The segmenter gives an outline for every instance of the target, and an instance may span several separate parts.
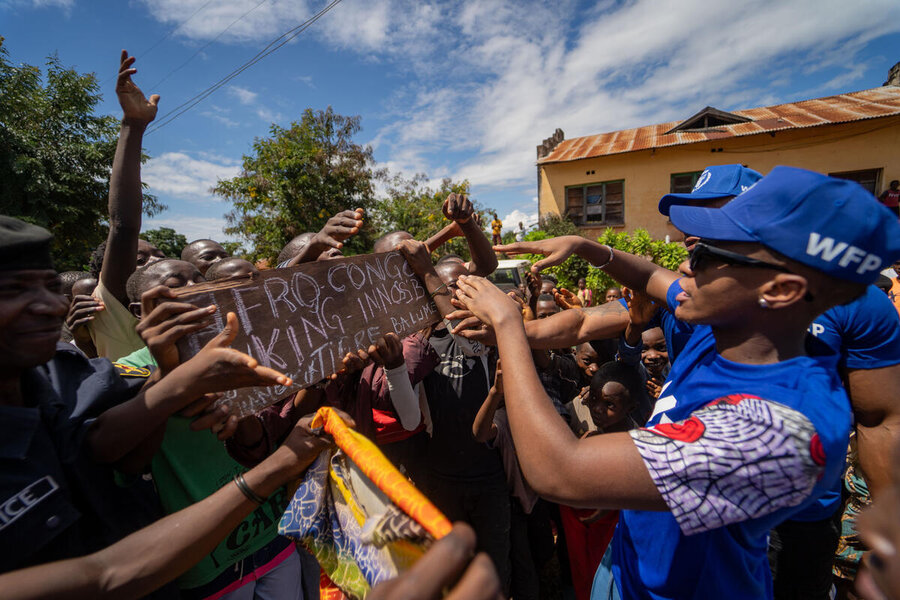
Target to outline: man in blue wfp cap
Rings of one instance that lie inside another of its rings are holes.
[[[850,303],[834,307],[816,318],[809,328],[806,341],[807,354],[836,362],[846,384],[855,419],[858,464],[870,492],[878,493],[888,482],[891,451],[900,441],[900,408],[887,390],[895,390],[900,384],[900,319],[888,298],[870,285],[864,294]],[[842,509],[840,481],[814,504],[771,531],[769,556],[774,578],[775,597],[779,599],[804,598],[828,598],[832,584],[832,565],[841,532],[838,518]],[[668,215],[672,206],[685,205],[719,207],[730,201],[731,197],[717,198],[713,195],[717,190],[727,192],[730,184],[742,187],[759,179],[761,175],[741,165],[709,167],[704,173],[713,173],[706,186],[701,186],[702,175],[692,194],[670,194],[660,199],[660,213]],[[666,334],[672,331],[675,342],[693,327],[675,319],[667,310],[660,309],[659,318]],[[818,243],[824,254],[828,241],[819,238]],[[687,230],[686,244],[698,240]],[[853,255],[846,259],[849,264],[856,264]],[[873,209],[870,219],[880,212]],[[826,252],[838,251],[830,246]]]
[[[669,270],[575,235],[507,246],[502,251],[546,254],[534,267],[553,266],[575,253],[617,278],[624,272],[638,290],[667,305],[677,318],[697,326],[672,370],[646,428],[577,441],[562,422],[557,423],[531,364],[517,356],[529,350],[516,306],[485,280],[468,277],[459,280],[461,302],[494,330],[505,369],[513,368],[505,394],[514,439],[529,441],[517,446],[521,468],[537,493],[571,505],[623,510],[614,539],[596,577],[592,598],[773,598],[773,587],[765,552],[768,530],[810,506],[841,477],[851,420],[847,398],[834,367],[805,355],[806,330],[820,312],[860,297],[882,268],[900,256],[900,224],[857,184],[782,166],[721,209],[673,205],[669,213],[675,227],[700,237],[676,282]]]
[[[670,207],[674,205],[701,206],[714,208],[723,206],[734,197],[748,190],[764,176],[756,171],[739,164],[710,166],[705,168],[697,180],[691,192],[687,193],[673,193],[663,196],[659,203],[659,212],[665,216],[669,216]]]

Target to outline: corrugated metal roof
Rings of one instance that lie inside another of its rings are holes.
[[[648,149],[686,144],[776,131],[863,120],[896,115],[900,115],[900,86],[887,86],[862,91],[772,106],[732,111],[735,115],[751,118],[751,122],[720,126],[702,131],[679,131],[665,134],[681,122],[678,121],[564,140],[547,156],[538,160],[539,164],[563,162]]]

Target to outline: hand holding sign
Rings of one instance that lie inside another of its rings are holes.
[[[203,346],[226,326],[222,313],[233,310],[237,315],[237,329],[233,345],[257,359],[261,365],[287,374],[292,383],[257,387],[252,383],[235,384],[221,402],[237,417],[249,415],[285,397],[290,393],[317,383],[344,369],[354,368],[364,362],[358,351],[367,349],[391,332],[401,338],[439,321],[439,317],[430,296],[400,252],[357,256],[302,264],[296,267],[266,270],[253,277],[201,284],[174,290],[178,300],[200,307],[216,305],[219,309],[211,315],[213,324],[199,331],[187,334],[177,345],[182,360],[200,352]],[[413,251],[417,255],[423,251],[430,269],[430,259],[424,248]]]
[[[474,212],[474,208],[471,202],[466,195],[462,194],[450,193],[442,206],[442,211],[445,217],[456,222],[461,224],[467,222],[472,216]]]

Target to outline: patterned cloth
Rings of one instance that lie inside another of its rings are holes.
[[[353,599],[363,598],[373,585],[396,576],[415,562],[433,540],[444,536],[451,530],[451,524],[381,453],[370,440],[348,428],[333,409],[325,407],[318,410],[311,427],[321,427],[334,438],[339,449],[323,451],[307,471],[280,523],[279,532],[304,544],[318,561],[323,570],[321,598],[339,598],[338,591]]]
[[[841,519],[841,536],[835,556],[833,568],[833,574],[838,577],[849,580],[854,582],[862,555],[868,550],[862,542],[856,530],[856,520],[860,512],[871,504],[871,499],[866,482],[857,470],[858,466],[856,459],[855,452],[852,452],[853,460],[848,460],[848,467],[843,481],[847,494],[847,499]]]

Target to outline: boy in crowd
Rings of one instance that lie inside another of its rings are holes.
[[[208,268],[205,274],[205,278],[209,281],[239,277],[248,277],[260,274],[260,270],[250,262],[240,258],[234,257],[227,257],[215,263]]]
[[[181,260],[188,262],[194,265],[202,275],[206,276],[207,270],[215,263],[229,257],[228,253],[218,242],[208,239],[200,239],[190,243],[181,251]]]
[[[277,526],[285,497],[281,489],[260,506],[224,541],[177,581],[183,597],[200,599],[213,596],[217,598],[244,597],[249,593],[262,598],[268,592],[280,598],[302,598],[300,559],[289,540],[277,536]],[[128,280],[130,311],[140,320],[138,331],[146,342],[146,346],[120,359],[119,363],[136,368],[157,369],[164,376],[178,366],[179,358],[175,344],[183,336],[208,325],[215,306],[199,307],[174,300],[170,290],[200,283],[205,280],[193,263],[174,259],[165,259],[138,269]],[[168,420],[163,428],[152,436],[159,449],[147,457],[164,510],[170,514],[202,500],[243,470],[242,466],[230,457],[223,446],[210,431],[195,431],[189,419],[177,416]]]
[[[899,254],[900,227],[857,185],[797,169],[781,167],[722,209],[673,206],[670,216],[676,226],[708,240],[696,244],[679,285],[669,272],[646,261],[573,236],[507,247],[500,250],[549,254],[542,264],[553,265],[576,253],[610,272],[629,271],[635,288],[668,305],[680,320],[711,325],[697,327],[673,369],[647,429],[629,434],[608,434],[573,444],[567,429],[551,424],[549,403],[541,402],[536,376],[525,365],[507,384],[506,397],[514,437],[530,440],[519,452],[524,474],[539,493],[590,505],[625,508],[613,546],[595,583],[595,597],[771,597],[773,592],[765,558],[766,535],[773,526],[810,505],[835,482],[842,469],[850,420],[845,395],[833,370],[804,355],[805,329],[820,312],[862,295],[882,264],[890,264]],[[460,301],[496,330],[503,364],[528,365],[521,355],[528,345],[521,327],[514,327],[510,307],[484,280],[465,277],[460,283]],[[683,471],[697,459],[704,471],[688,478]],[[613,457],[598,472],[596,456]],[[679,456],[679,470],[667,457]],[[849,250],[849,259],[836,256]]]
[[[487,347],[452,335],[449,320],[435,327],[428,341],[440,357],[440,364],[424,379],[423,384],[433,425],[432,437],[428,444],[425,460],[426,479],[419,487],[450,520],[462,520],[470,524],[476,532],[479,546],[492,558],[505,590],[510,584],[510,512],[509,497],[500,454],[472,437],[472,424],[491,387]],[[442,316],[451,313],[450,292],[459,277],[469,272],[462,262],[449,260],[433,266],[425,244],[409,239],[401,243],[400,248],[413,270],[422,280]],[[521,322],[521,313],[517,307],[517,316]]]

